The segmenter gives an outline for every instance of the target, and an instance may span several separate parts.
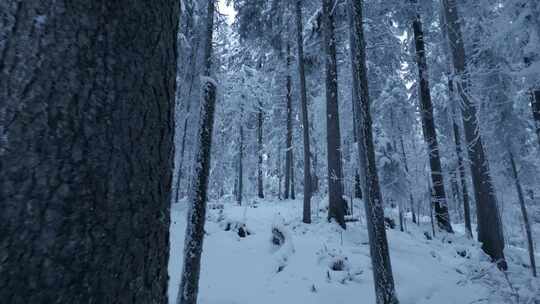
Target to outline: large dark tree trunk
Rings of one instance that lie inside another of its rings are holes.
[[[535,277],[537,276],[534,249],[534,245],[532,235],[531,226],[529,221],[523,193],[517,169],[514,158],[512,153],[509,153],[510,163],[517,194],[519,199],[520,207],[524,223],[528,245],[528,250],[531,266],[532,275]]]
[[[358,129],[362,126],[361,117],[357,106],[359,103],[359,81],[357,73],[351,68],[352,76],[352,103],[353,125],[353,135],[354,141],[357,145],[357,147],[363,147],[362,145],[358,145],[361,131]],[[357,165],[359,169],[355,170],[354,185],[354,194],[356,198],[362,198],[362,193],[366,191],[362,188],[365,183],[364,179],[365,179],[363,164],[365,164],[365,151],[358,151],[361,158]],[[355,58],[354,57],[357,51],[357,47],[356,42],[354,28],[354,17],[351,9],[348,13],[349,31],[350,56],[351,64],[353,67]]]
[[[538,140],[540,146],[540,90],[536,89],[538,90],[532,90],[531,93],[531,107],[533,115],[535,130],[537,134]]]
[[[183,268],[177,299],[178,304],[197,304],[200,269],[200,265],[203,245],[208,183],[211,163],[211,149],[216,97],[216,84],[209,78],[211,74],[212,56],[213,23],[215,7],[214,0],[208,0],[207,7],[206,34],[206,40],[204,52],[204,68],[203,73],[205,77],[201,79],[203,89],[200,108],[199,126],[196,141],[195,154],[193,166],[193,176],[188,195],[188,221],[185,234]]]
[[[376,298],[376,304],[397,304],[398,300],[396,296],[384,221],[384,214],[375,158],[375,150],[373,140],[367,72],[366,59],[366,48],[363,27],[363,18],[362,9],[363,1],[360,0],[356,1],[351,1],[351,10],[353,11],[355,40],[356,44],[356,54],[354,54],[353,68],[359,79],[359,93],[360,99],[357,108],[361,117],[361,133],[362,140],[358,143],[364,147],[359,147],[359,151],[364,151],[365,155],[363,158],[359,156],[359,160],[365,159],[366,163],[364,164],[365,172],[365,206],[368,232]]]
[[[442,169],[440,159],[438,143],[435,126],[432,103],[430,94],[428,70],[425,50],[424,37],[420,15],[417,14],[413,22],[413,28],[416,51],[416,57],[419,75],[420,105],[421,114],[424,138],[428,146],[429,159],[431,171],[431,176],[434,192],[434,199],[435,215],[439,228],[451,233],[453,232],[449,216],[447,201],[444,184]]]
[[[474,192],[477,206],[478,238],[482,244],[482,248],[497,264],[500,269],[507,270],[507,264],[504,257],[504,244],[503,229],[499,213],[493,185],[490,175],[488,161],[485,155],[482,138],[480,132],[478,123],[476,106],[469,98],[469,81],[467,76],[466,55],[461,31],[457,4],[455,0],[443,0],[442,2],[446,23],[448,27],[447,31],[455,74],[461,79],[456,83],[459,95],[463,101],[462,115],[466,141],[469,148],[467,149],[471,165]]]
[[[328,219],[334,219],[338,224],[344,228],[346,227],[344,218],[346,203],[343,198],[343,188],[342,184],[343,176],[341,161],[341,140],[339,124],[338,95],[337,63],[335,33],[334,14],[334,0],[323,0],[322,4],[323,8],[323,26],[324,46],[326,65],[326,109],[327,131],[327,151],[328,173],[328,186],[329,202]]]
[[[167,303],[169,235],[169,216],[173,147],[173,124],[176,60],[176,37],[178,25],[179,5],[176,1],[145,2],[79,1],[0,1],[0,123],[1,128],[0,145],[0,302],[6,303]],[[145,26],[141,28],[139,20],[145,20]]]
[[[257,119],[257,152],[258,156],[257,167],[257,187],[258,197],[262,199],[264,197],[263,174],[263,125],[264,117],[262,105],[259,101]]]
[[[292,79],[290,71],[291,59],[290,48],[290,44],[291,43],[287,42],[286,51],[286,67],[287,71],[286,82],[286,143],[285,176],[284,199],[289,199],[291,191],[291,186],[292,182],[291,177],[293,161],[292,138],[293,134],[292,127]]]
[[[297,37],[297,56],[300,88],[300,92],[302,115],[304,158],[304,186],[303,209],[303,223],[311,223],[311,187],[312,189],[311,172],[310,149],[308,107],[307,97],[306,80],[304,66],[303,39],[302,11],[301,0],[296,0],[295,10]]]

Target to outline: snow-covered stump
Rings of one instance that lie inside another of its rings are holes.
[[[216,97],[216,84],[213,79],[206,77],[201,77],[203,98],[201,106],[199,131],[198,133],[196,153],[194,161],[193,179],[189,194],[189,203],[188,220],[185,237],[184,258],[183,268],[179,293],[177,300],[177,304],[195,304],[197,300],[201,255],[203,246],[204,230],[206,211],[207,192],[210,168],[210,157]]]
[[[283,219],[277,219],[272,226],[272,235],[270,239],[271,245],[271,252],[272,250],[276,259],[276,273],[281,272],[286,266],[290,257],[294,254],[295,250],[291,235],[287,229],[283,224]]]

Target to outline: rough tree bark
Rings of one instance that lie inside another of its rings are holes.
[[[176,66],[176,37],[178,26],[179,4],[175,1],[162,1],[155,3],[140,1],[133,3],[105,1],[0,1],[0,124],[3,128],[0,143],[0,300],[7,303],[167,303],[169,235],[169,216],[173,147],[173,121]],[[139,21],[146,20],[143,27]]]
[[[416,52],[416,58],[419,76],[420,106],[424,138],[428,146],[429,154],[429,159],[431,171],[431,177],[434,193],[434,209],[437,222],[439,228],[453,234],[448,209],[447,199],[444,186],[444,182],[440,158],[432,104],[429,85],[429,79],[427,61],[425,51],[424,36],[422,28],[421,16],[417,13],[413,21],[413,28]]]
[[[375,158],[375,150],[373,140],[367,72],[366,59],[366,49],[363,26],[363,16],[362,11],[363,1],[360,0],[356,1],[351,1],[351,10],[353,11],[354,23],[354,29],[357,52],[354,57],[353,68],[358,76],[359,82],[359,93],[360,99],[357,107],[361,115],[362,125],[361,131],[362,139],[358,144],[364,147],[359,147],[359,151],[364,151],[365,167],[365,206],[368,232],[376,298],[376,304],[397,304],[398,300],[395,291],[393,276],[384,222],[384,214]],[[363,159],[359,155],[359,160]]]
[[[206,30],[206,41],[204,51],[204,69],[201,81],[203,89],[200,110],[199,126],[196,141],[193,173],[194,173],[188,195],[188,221],[185,234],[183,269],[176,304],[196,304],[197,300],[200,272],[200,265],[203,246],[204,232],[208,183],[211,163],[211,149],[216,97],[216,84],[208,77],[211,75],[212,59],[213,23],[215,7],[214,0],[208,0],[207,5]]]
[[[286,82],[286,144],[285,173],[285,180],[284,195],[284,199],[289,199],[291,191],[291,178],[293,157],[292,138],[293,134],[292,127],[292,79],[290,69],[291,63],[290,44],[287,40],[286,51],[286,67],[287,71]]]
[[[322,0],[322,11],[325,60],[326,62],[326,78],[325,82],[326,88],[326,109],[327,131],[327,151],[328,173],[328,186],[329,202],[328,219],[334,219],[341,227],[346,228],[344,216],[346,203],[343,198],[343,189],[342,185],[343,175],[341,161],[341,139],[339,125],[338,94],[337,64],[334,17],[334,0]]]
[[[311,223],[311,200],[312,192],[311,164],[310,157],[311,153],[310,149],[309,128],[310,127],[309,123],[306,81],[304,65],[303,38],[302,11],[302,0],[297,0],[295,6],[295,14],[297,35],[297,56],[300,88],[300,92],[303,132],[304,180],[303,215],[303,223]]]
[[[537,276],[536,267],[533,238],[532,235],[531,226],[529,221],[524,197],[523,192],[520,181],[513,154],[509,151],[509,156],[511,168],[516,189],[518,196],[521,211],[525,228],[528,245],[528,250],[531,266],[532,275],[535,277]]]
[[[469,98],[469,81],[467,75],[466,57],[456,0],[443,0],[442,2],[446,23],[449,42],[455,74],[460,80],[456,83],[458,92],[463,102],[462,117],[470,162],[475,197],[477,206],[478,238],[482,245],[482,249],[490,256],[500,269],[507,270],[507,265],[504,255],[504,244],[503,229],[499,213],[493,185],[490,175],[488,160],[485,155],[482,138],[480,132],[478,123],[476,105]]]

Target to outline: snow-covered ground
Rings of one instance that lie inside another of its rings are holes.
[[[338,226],[327,222],[325,212],[314,213],[312,224],[302,224],[301,219],[301,199],[294,201],[249,201],[247,206],[238,206],[229,202],[222,202],[224,209],[209,209],[204,246],[199,295],[199,304],[255,304],[322,303],[326,304],[355,303],[375,303],[368,240],[361,202],[356,202],[354,212],[360,213],[360,221],[348,223],[347,231],[342,231]],[[506,252],[510,268],[506,276],[495,268],[482,253],[477,243],[466,240],[460,232],[460,226],[456,225],[457,235],[438,235],[434,240],[427,240],[424,233],[431,231],[430,223],[426,222],[419,227],[409,222],[407,232],[387,229],[395,282],[400,303],[405,304],[433,303],[437,304],[498,303],[540,303],[540,282],[531,278],[526,250],[518,248],[508,248]],[[171,219],[171,247],[169,269],[170,278],[169,297],[171,303],[175,303],[182,266],[184,232],[186,224],[185,202],[173,205]],[[278,228],[285,236],[285,241],[280,247],[272,244],[272,228]],[[249,233],[244,237],[239,236],[238,229],[243,223]],[[390,217],[395,217],[392,210],[387,210]],[[332,270],[341,266],[342,270]]]

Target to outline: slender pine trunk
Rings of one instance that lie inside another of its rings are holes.
[[[420,15],[417,14],[413,22],[413,28],[416,50],[416,57],[419,75],[420,101],[420,105],[424,139],[428,146],[429,158],[431,172],[431,176],[434,192],[434,199],[435,215],[439,228],[448,232],[453,233],[448,210],[447,198],[445,192],[443,174],[440,159],[438,143],[435,126],[433,110],[429,85],[429,80],[427,62],[425,51],[424,37]]]
[[[285,176],[284,199],[289,199],[291,192],[291,182],[292,164],[293,158],[292,135],[292,79],[290,70],[291,62],[290,43],[291,42],[287,41],[286,50],[286,90],[286,145]]]
[[[366,176],[365,185],[365,207],[369,240],[375,291],[377,304],[395,304],[399,303],[395,290],[391,264],[384,222],[384,214],[375,158],[375,150],[373,140],[372,125],[368,84],[366,60],[366,49],[363,26],[362,0],[354,1],[350,3],[354,19],[354,30],[356,46],[356,54],[354,54],[353,68],[358,76],[359,82],[359,93],[360,98],[357,102],[362,125],[361,132],[362,139],[359,143],[359,151],[364,151],[365,157],[359,156],[359,161],[365,159],[365,172]],[[360,121],[356,122],[360,125]]]
[[[263,173],[263,126],[264,116],[261,102],[259,102],[258,108],[257,119],[257,152],[258,156],[257,167],[257,187],[258,197],[262,199],[264,196]]]
[[[464,162],[462,154],[461,141],[460,129],[454,115],[452,119],[454,140],[459,174],[459,178],[461,186],[462,193],[462,199],[465,225],[466,235],[468,238],[472,239],[472,229],[469,198],[467,182]],[[449,84],[451,99],[453,95],[453,81],[449,79]]]
[[[535,277],[537,276],[536,267],[533,238],[532,235],[531,226],[528,217],[524,196],[514,158],[512,153],[509,152],[510,163],[514,181],[515,183],[516,191],[518,195],[519,202],[525,228],[528,245],[528,250],[531,266],[532,275]]]
[[[308,108],[307,93],[305,72],[304,65],[303,38],[302,11],[301,0],[296,0],[295,13],[297,35],[297,55],[300,89],[301,109],[303,130],[304,164],[304,186],[303,209],[303,223],[311,223],[311,204],[312,188],[311,165],[310,154],[311,156],[309,133],[309,127],[310,129],[309,121]]]

